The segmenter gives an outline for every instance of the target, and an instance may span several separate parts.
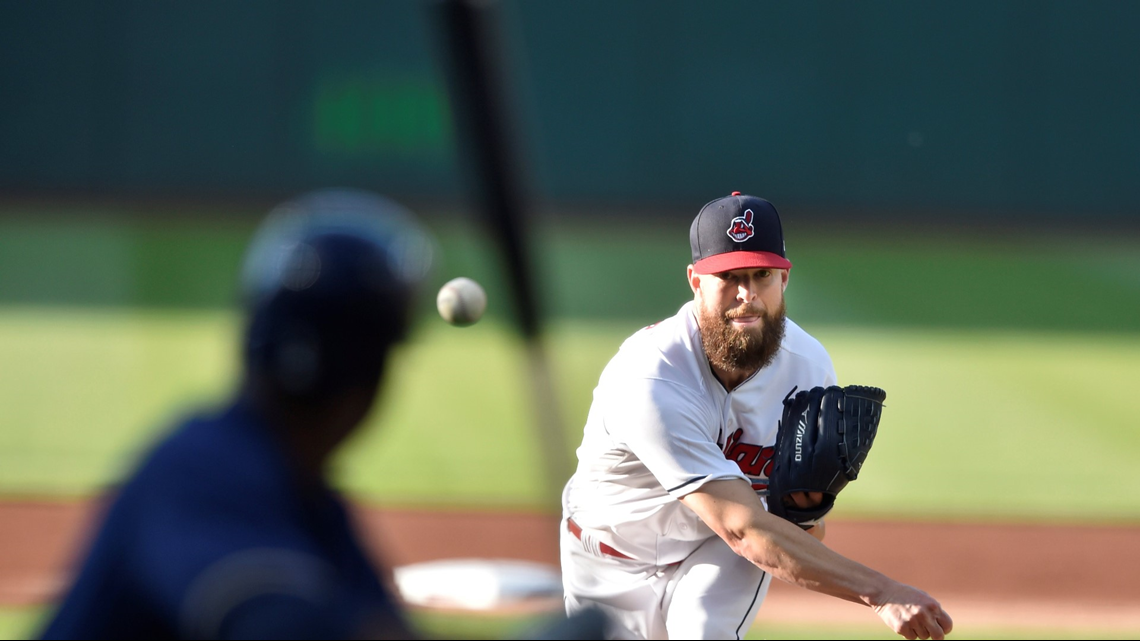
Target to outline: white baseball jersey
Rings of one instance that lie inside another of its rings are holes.
[[[600,376],[577,455],[580,463],[563,491],[563,513],[591,536],[590,540],[605,544],[640,562],[663,565],[682,561],[715,533],[677,499],[713,480],[747,478],[757,490],[765,489],[783,400],[791,390],[838,384],[834,368],[824,347],[792,321],[787,319],[784,339],[774,361],[728,393],[714,375],[702,346],[693,301],[688,303],[673,317],[643,329],[626,340]]]

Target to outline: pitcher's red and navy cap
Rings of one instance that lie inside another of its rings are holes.
[[[704,205],[691,224],[690,239],[694,271],[699,274],[712,274],[736,269],[755,268],[770,268],[789,269],[793,265],[787,260],[781,224],[778,213],[770,201],[733,191],[730,196],[719,198]]]

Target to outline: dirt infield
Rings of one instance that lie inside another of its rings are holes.
[[[1062,627],[1140,631],[1140,532],[1140,528],[887,522],[834,519],[829,525],[828,545],[839,552],[925,590],[939,598],[954,618],[959,631],[968,626]],[[391,566],[445,558],[519,559],[557,565],[557,520],[555,516],[499,512],[448,512],[391,510],[358,505],[358,518],[376,555]],[[84,544],[89,524],[97,517],[98,508],[89,502],[0,502],[0,606],[31,605],[50,602],[67,582],[70,566]],[[762,610],[760,620],[872,623],[878,619],[863,607],[776,582]]]

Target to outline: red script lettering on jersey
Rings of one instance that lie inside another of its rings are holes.
[[[764,447],[739,441],[743,434],[743,429],[739,428],[729,436],[724,449],[726,458],[736,463],[744,474],[750,477],[754,491],[767,489],[766,479],[770,475],[773,464],[774,447]],[[754,477],[763,477],[762,481]]]

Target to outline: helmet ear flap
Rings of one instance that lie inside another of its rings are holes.
[[[326,367],[324,350],[316,333],[300,327],[294,326],[285,331],[282,336],[271,345],[267,360],[268,370],[281,390],[291,395],[302,396],[310,395],[321,387],[322,378]]]
[[[312,396],[320,390],[328,373],[328,359],[327,350],[316,331],[305,323],[295,319],[285,320],[274,310],[262,309],[255,312],[248,329],[244,358],[249,369],[256,372],[281,392],[294,397]]]

